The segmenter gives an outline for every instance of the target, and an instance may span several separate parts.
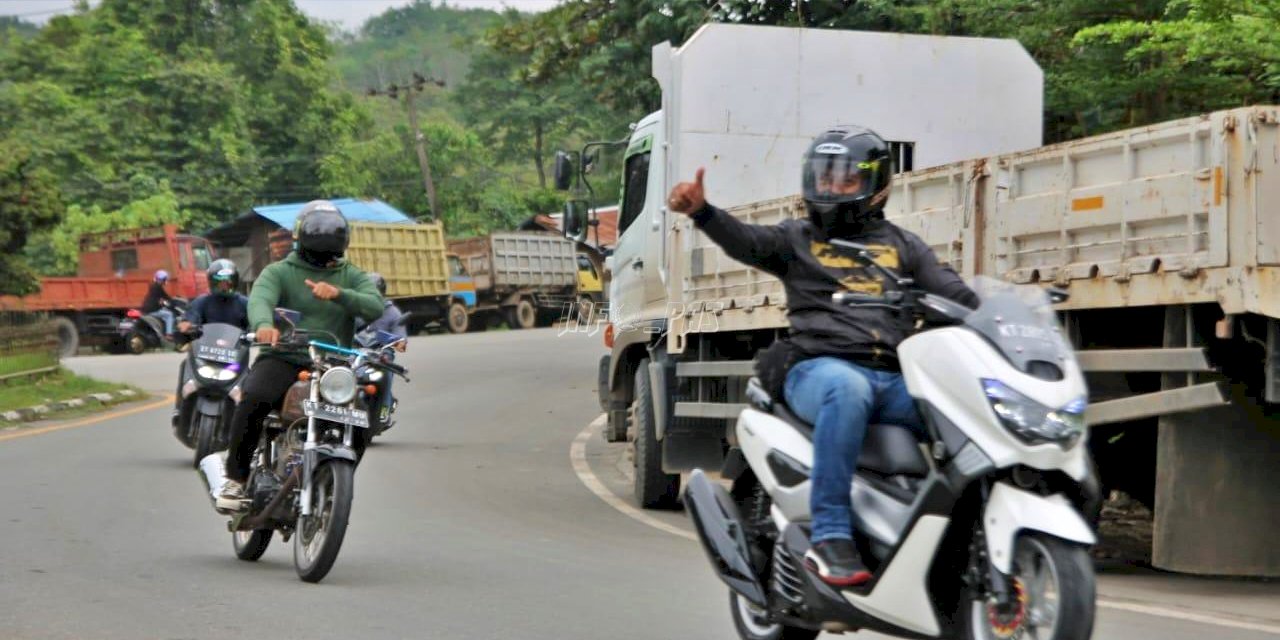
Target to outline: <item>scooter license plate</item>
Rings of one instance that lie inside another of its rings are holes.
[[[203,344],[199,344],[197,347],[196,357],[200,359],[223,364],[233,364],[238,362],[237,351],[231,348],[219,347]]]
[[[308,417],[354,426],[360,428],[368,428],[369,424],[367,411],[362,410],[351,407],[341,407],[319,402],[308,401],[303,402],[304,414]]]

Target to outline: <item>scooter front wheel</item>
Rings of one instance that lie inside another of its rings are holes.
[[[1086,640],[1091,637],[1096,611],[1096,576],[1086,548],[1046,536],[1022,535],[1016,542],[1012,585],[1014,596],[1011,605],[1001,607],[982,599],[972,599],[962,607],[965,620],[965,637],[969,640],[1004,640],[1012,638],[1029,638],[1037,640]]]
[[[731,590],[730,595],[730,608],[734,624],[741,640],[812,640],[818,636],[819,630],[788,626],[768,620],[767,612]]]

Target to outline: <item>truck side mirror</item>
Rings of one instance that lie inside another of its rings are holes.
[[[586,200],[570,200],[565,203],[563,218],[564,237],[579,242],[586,242],[589,226],[589,208]]]
[[[554,185],[557,190],[566,191],[570,188],[573,178],[573,163],[568,152],[561,151],[557,151],[555,157],[554,180]]]

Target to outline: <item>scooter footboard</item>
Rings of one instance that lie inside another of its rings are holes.
[[[695,469],[691,475],[684,493],[685,505],[695,525],[702,545],[719,577],[734,591],[756,605],[767,606],[765,592],[752,568],[742,519],[735,503],[724,487],[708,479],[700,469]]]
[[[1039,531],[1072,542],[1088,545],[1096,544],[1096,537],[1090,527],[1069,501],[1061,496],[1046,497],[1018,489],[1006,483],[998,482],[993,486],[984,511],[984,525],[990,560],[999,571],[1006,574],[1011,572],[1016,537],[1020,531]]]

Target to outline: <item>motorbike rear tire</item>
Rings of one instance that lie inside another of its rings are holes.
[[[1031,568],[1027,566],[1029,558],[1038,557],[1046,561],[1042,566],[1050,573],[1046,578],[1053,581],[1057,595],[1052,624],[1048,633],[1037,632],[1034,637],[1044,640],[1086,640],[1092,636],[1096,611],[1096,579],[1093,564],[1085,547],[1045,535],[1025,534],[1018,537],[1014,551],[1015,562],[1014,571],[1021,584],[1036,581],[1023,579]],[[963,625],[959,635],[966,640],[992,640],[999,637],[990,625],[988,606],[982,600],[963,600],[958,616]],[[1028,609],[1022,613],[1030,623],[1043,622],[1043,613],[1037,613],[1040,598],[1034,592],[1027,596]],[[1018,636],[1026,635],[1024,628],[1013,631]],[[1027,589],[1037,591],[1034,584]],[[1045,589],[1043,583],[1038,590]]]
[[[257,561],[265,552],[271,540],[273,531],[269,529],[264,530],[240,531],[233,532],[233,548],[238,559],[249,562]]]
[[[305,582],[316,583],[323,579],[331,569],[339,553],[348,524],[353,496],[354,465],[350,461],[332,459],[319,464],[313,473],[311,496],[313,503],[311,516],[299,519],[293,547],[295,568],[298,575]]]
[[[780,623],[771,623],[755,618],[747,601],[736,593],[731,591],[729,600],[732,619],[739,636],[743,640],[813,640],[820,634],[819,630],[788,626]]]
[[[216,438],[219,418],[197,413],[193,418],[196,422],[196,427],[194,453],[194,467],[198,469],[202,459],[215,452],[217,447]]]

